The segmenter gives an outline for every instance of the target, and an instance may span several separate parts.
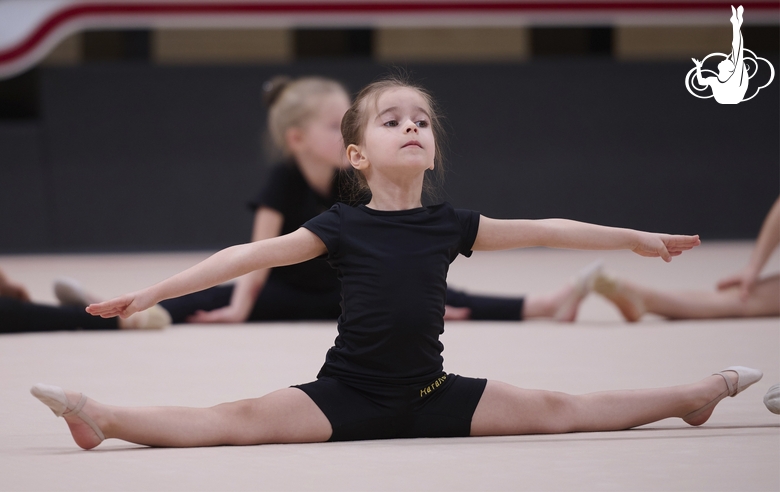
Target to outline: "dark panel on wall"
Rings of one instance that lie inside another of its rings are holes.
[[[550,60],[519,64],[449,65],[408,66],[415,79],[432,90],[443,108],[449,126],[448,175],[443,197],[460,207],[472,208],[496,217],[566,217],[614,225],[672,232],[699,233],[706,239],[752,237],[780,188],[780,114],[776,81],[753,101],[730,107],[690,96],[682,81],[690,66],[684,63],[620,63],[608,60]],[[0,125],[0,161],[3,213],[0,217],[0,252],[53,251],[114,251],[210,249],[248,240],[253,217],[244,204],[260,189],[269,164],[261,149],[265,113],[259,98],[261,83],[276,74],[321,74],[342,79],[353,92],[387,70],[369,61],[333,60],[258,67],[163,67],[115,64],[42,69],[41,131],[23,138]],[[10,148],[33,166],[17,169],[19,186],[6,185],[7,153]],[[30,218],[20,225],[8,206],[25,202]]]
[[[0,121],[19,120],[33,120],[39,117],[39,69],[33,69],[9,79],[0,80]]]
[[[294,33],[294,50],[296,59],[301,60],[315,58],[351,57],[371,57],[373,50],[373,30],[369,29],[296,29]]]
[[[530,31],[531,51],[533,57],[560,56],[599,55],[612,55],[613,31],[611,27],[532,27]]]
[[[67,250],[212,248],[248,238],[249,218],[242,208],[245,198],[254,190],[262,175],[259,159],[261,110],[256,77],[239,72],[194,69],[174,70],[119,65],[48,71],[44,80],[45,125],[55,185],[56,227],[53,233],[59,248]]]
[[[0,123],[0,251],[14,251],[35,252],[55,250],[49,232],[52,225],[51,221],[50,180],[41,155],[42,145],[40,130],[37,124],[20,122],[8,123]]]

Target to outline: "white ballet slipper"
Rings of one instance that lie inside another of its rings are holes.
[[[683,420],[692,425],[700,425],[695,422],[697,417],[711,409],[727,396],[733,397],[746,389],[753,384],[759,381],[764,376],[761,370],[740,366],[732,366],[713,374],[723,377],[726,383],[727,389],[714,399],[699,409],[694,411],[683,417]],[[732,384],[731,379],[724,373],[728,371],[736,372],[738,377],[736,386]]]
[[[602,273],[597,276],[594,282],[593,290],[617,306],[627,321],[632,322],[638,321],[646,312],[646,308],[641,298],[634,292],[626,288],[619,278]]]
[[[765,405],[769,411],[776,414],[780,414],[780,383],[778,383],[769,388],[763,399]]]
[[[91,304],[103,301],[92,294],[87,293],[83,287],[79,282],[71,278],[63,277],[55,280],[53,288],[56,297],[62,306],[67,306],[86,307]]]
[[[555,321],[569,321],[568,317],[575,305],[578,305],[593,289],[595,280],[601,273],[604,261],[600,259],[592,262],[579,271],[573,282],[573,288],[555,312],[554,317]]]
[[[155,305],[148,309],[135,313],[127,318],[119,320],[120,329],[141,330],[148,330],[161,329],[171,324],[172,319],[168,311],[159,305]]]
[[[762,370],[739,366],[731,366],[715,374],[723,377],[726,382],[728,390],[728,396],[733,397],[760,380],[763,376]],[[733,386],[729,377],[723,374],[725,371],[732,371],[737,373],[738,377],[737,385]]]
[[[87,401],[87,397],[82,394],[78,403],[75,405],[69,402],[63,389],[57,386],[46,385],[40,383],[33,386],[30,391],[32,395],[49,407],[56,416],[61,417],[71,413],[78,417],[92,429],[101,441],[105,440],[105,436],[98,426],[89,416],[82,412],[83,407]]]

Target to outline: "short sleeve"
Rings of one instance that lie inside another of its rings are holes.
[[[292,164],[280,164],[273,168],[265,185],[255,198],[248,203],[249,208],[254,211],[262,207],[267,207],[275,210],[285,215],[289,206],[289,197],[291,171],[288,167]]]
[[[467,257],[470,257],[472,253],[472,248],[476,238],[479,226],[480,214],[475,211],[460,209],[456,209],[455,212],[461,227],[461,240],[459,246],[459,253]]]
[[[302,226],[316,235],[323,241],[328,251],[328,258],[333,258],[338,251],[340,234],[341,215],[340,210],[341,205],[337,203],[328,210],[313,218],[304,223]]]

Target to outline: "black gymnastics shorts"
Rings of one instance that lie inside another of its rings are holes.
[[[473,415],[488,380],[464,377],[453,374],[442,373],[439,377],[425,384],[411,386],[370,383],[346,383],[334,377],[324,376],[313,382],[294,386],[305,392],[323,412],[331,424],[333,432],[329,441],[343,441],[396,438],[441,437],[469,437]]]

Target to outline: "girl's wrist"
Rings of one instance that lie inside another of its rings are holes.
[[[157,304],[161,300],[165,298],[154,288],[157,286],[152,286],[137,292],[136,297],[140,302],[140,304],[146,306],[147,309]]]
[[[642,237],[647,233],[632,229],[626,229],[627,236],[626,239],[628,243],[624,249],[634,250],[644,243],[643,242]]]

